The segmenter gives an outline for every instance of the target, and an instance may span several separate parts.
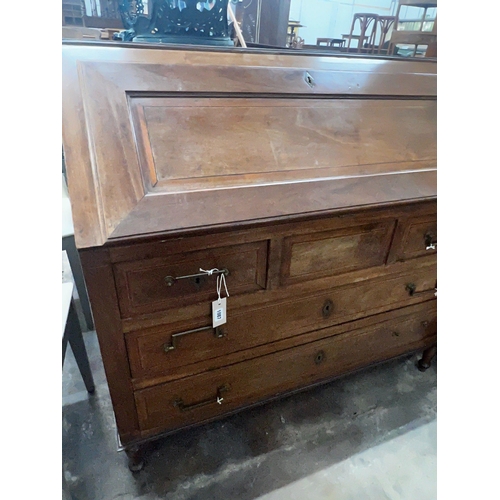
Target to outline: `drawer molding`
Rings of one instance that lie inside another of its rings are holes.
[[[151,313],[171,310],[202,302],[210,302],[216,298],[216,273],[201,272],[200,269],[219,269],[228,277],[227,283],[233,297],[266,289],[268,260],[268,240],[242,244],[176,254],[168,256],[118,263],[113,265],[117,288],[122,319]]]
[[[335,327],[328,329],[330,336],[265,355],[148,388],[135,392],[141,430],[146,433],[159,428],[166,430],[178,428],[206,420],[292,390],[336,377],[365,366],[401,355],[414,349],[431,345],[436,339],[437,314],[435,301],[420,307],[412,306],[392,313],[362,328],[354,321],[345,333],[335,334]],[[220,391],[220,387],[231,387],[225,393],[226,398]]]
[[[282,257],[281,276],[281,284],[285,286],[293,283],[302,282],[327,276],[334,276],[362,269],[384,265],[388,256],[396,222],[393,218],[361,225],[348,226],[328,231],[323,231],[284,238]]]
[[[217,367],[227,363],[226,357],[234,352],[254,349],[260,345],[273,343],[295,336],[300,343],[300,336],[308,332],[355,320],[389,310],[406,306],[416,302],[435,299],[436,265],[421,269],[420,273],[410,272],[403,275],[372,279],[363,282],[317,291],[313,294],[308,294],[263,305],[229,310],[226,324],[214,331],[208,317],[200,318],[198,324],[189,323],[184,327],[180,324],[160,326],[128,333],[126,338],[132,377],[137,380],[147,380],[166,375],[173,376],[180,371],[194,365],[212,360],[211,367]],[[418,291],[412,296],[407,289],[408,283],[412,283]]]

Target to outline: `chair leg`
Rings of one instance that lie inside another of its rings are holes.
[[[62,239],[62,249],[66,251],[77,290],[88,330],[93,330],[94,328],[93,318],[90,305],[86,286],[80,260],[73,236],[69,236]]]
[[[72,350],[86,388],[89,393],[93,393],[95,389],[94,382],[87,353],[84,342],[78,317],[73,301],[71,303],[64,337],[67,338]],[[64,339],[63,341],[63,350],[64,348]]]

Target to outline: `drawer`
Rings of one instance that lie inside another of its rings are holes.
[[[322,232],[318,232],[285,238],[284,242],[281,272],[281,284],[287,284],[328,276],[334,275],[385,264],[394,230],[395,220],[391,219],[380,222]]]
[[[398,220],[390,255],[388,261],[391,262],[402,261],[426,255],[432,254],[437,252],[437,216],[435,214],[425,216],[402,218]]]
[[[120,263],[113,265],[122,317],[154,312],[206,301],[208,303],[216,299],[216,276],[200,275],[200,269],[209,270],[215,268],[222,270],[226,269],[229,273],[226,278],[228,289],[231,296],[262,290],[266,287],[266,277],[268,245],[268,240],[209,249],[199,251],[174,254],[167,257],[146,259],[138,261]]]
[[[160,428],[165,431],[203,421],[260,401],[343,374],[369,364],[387,359],[430,345],[435,341],[436,327],[436,313],[435,302],[430,302],[428,307],[410,307],[385,315],[386,320],[380,319],[374,324],[358,329],[353,322],[353,330],[314,342],[171,382],[135,392],[135,396],[141,431],[148,431]]]
[[[391,278],[375,279],[322,291],[313,295],[274,303],[263,307],[231,311],[228,300],[228,322],[215,330],[208,325],[209,319],[201,319],[199,324],[191,323],[188,328],[175,328],[164,326],[129,333],[126,339],[132,376],[138,379],[145,379],[174,373],[176,369],[213,358],[220,358],[220,362],[215,361],[211,366],[219,366],[225,361],[221,357],[234,352],[248,349],[305,333],[407,305],[420,301],[434,299],[436,280],[436,266],[427,266],[412,274],[407,274]]]

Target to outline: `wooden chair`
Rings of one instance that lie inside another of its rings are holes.
[[[354,14],[350,32],[348,37],[347,46],[347,52],[349,52],[351,45],[351,41],[354,39],[358,39],[357,52],[361,52],[364,46],[364,41],[367,39],[368,46],[373,47],[375,43],[379,15],[371,13],[358,13]],[[359,36],[354,34],[355,29],[358,22],[360,30]],[[370,27],[371,24],[371,31],[369,35],[367,33]]]
[[[395,25],[396,20],[396,16],[378,16],[378,26],[380,30],[380,38],[378,43],[378,47],[374,46],[372,52],[376,51],[379,54],[387,53],[388,49],[383,48],[387,41],[387,36],[393,25]]]

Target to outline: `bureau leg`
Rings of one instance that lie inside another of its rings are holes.
[[[425,350],[423,353],[422,359],[418,361],[417,368],[422,372],[426,371],[430,366],[432,360],[436,354],[437,348],[438,347],[435,345]]]
[[[144,467],[144,447],[137,445],[135,445],[130,447],[124,448],[128,458],[128,466],[131,472],[137,472],[141,471]]]

